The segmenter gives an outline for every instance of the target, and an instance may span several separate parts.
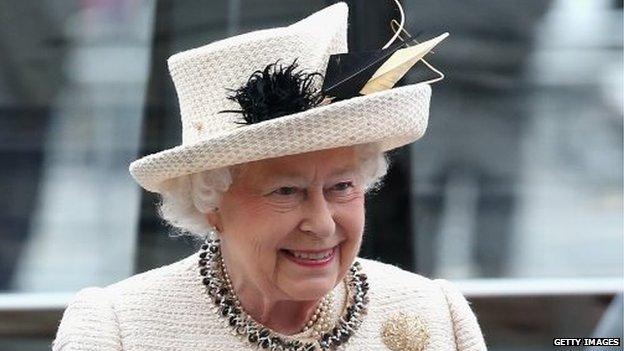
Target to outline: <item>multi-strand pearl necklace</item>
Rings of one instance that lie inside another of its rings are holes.
[[[278,334],[256,322],[244,311],[233,289],[220,252],[220,241],[208,239],[201,249],[199,256],[200,275],[207,292],[216,306],[217,312],[225,319],[235,335],[245,339],[251,344],[259,348],[275,351],[297,351],[334,350],[339,346],[345,344],[362,322],[362,317],[366,314],[368,284],[366,275],[362,273],[360,264],[356,261],[348,271],[347,282],[349,303],[345,313],[335,325],[330,325],[329,314],[332,296],[323,299],[309,322],[305,325],[304,330],[314,329],[312,334],[313,342],[304,342]]]
[[[316,339],[320,337],[329,330],[330,324],[331,313],[330,312],[332,307],[333,301],[333,290],[329,294],[323,297],[319,305],[310,319],[303,328],[302,332],[305,332],[311,329],[313,330],[312,335],[313,338]]]

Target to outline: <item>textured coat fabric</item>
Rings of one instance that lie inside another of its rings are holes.
[[[199,257],[195,254],[178,262],[137,275],[104,288],[86,288],[77,293],[65,311],[52,347],[54,351],[93,350],[103,351],[138,350],[254,350],[252,346],[235,336],[225,320],[216,313],[202,283],[197,263]],[[448,350],[473,351],[487,349],[476,317],[465,298],[451,282],[440,279],[432,280],[387,264],[359,258],[364,272],[368,275],[370,300],[367,313],[362,324],[343,350],[389,350],[382,339],[381,331],[386,321],[400,312],[418,317],[428,330],[429,337],[423,350],[427,351]],[[339,284],[334,291],[335,296],[333,308],[338,316],[346,304],[344,284]]]

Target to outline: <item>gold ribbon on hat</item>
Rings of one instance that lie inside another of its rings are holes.
[[[392,88],[416,63],[421,62],[438,75],[436,78],[420,82],[430,84],[441,80],[445,77],[443,73],[435,68],[424,59],[425,55],[432,51],[432,49],[450,34],[445,33],[427,41],[419,44],[409,33],[404,27],[405,19],[403,8],[398,0],[394,0],[401,16],[400,23],[393,19],[391,22],[391,27],[394,33],[393,37],[384,45],[382,49],[387,49],[397,38],[410,46],[398,50],[392,54],[367,82],[360,92],[364,95]],[[407,38],[403,38],[402,34],[406,34]]]
[[[429,332],[426,325],[418,316],[402,312],[398,312],[389,318],[384,324],[381,332],[382,340],[391,351],[422,351],[427,343],[429,336]]]

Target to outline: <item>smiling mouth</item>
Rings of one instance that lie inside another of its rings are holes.
[[[312,251],[308,250],[295,250],[281,249],[282,252],[291,260],[297,263],[302,264],[308,266],[315,266],[324,265],[330,262],[334,257],[337,251],[338,245],[328,249]]]

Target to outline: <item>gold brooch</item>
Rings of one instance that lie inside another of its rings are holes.
[[[426,326],[418,316],[414,315],[408,315],[402,312],[399,312],[388,319],[384,324],[382,330],[382,339],[388,348],[394,351],[422,351],[427,343],[429,336],[428,330]]]

